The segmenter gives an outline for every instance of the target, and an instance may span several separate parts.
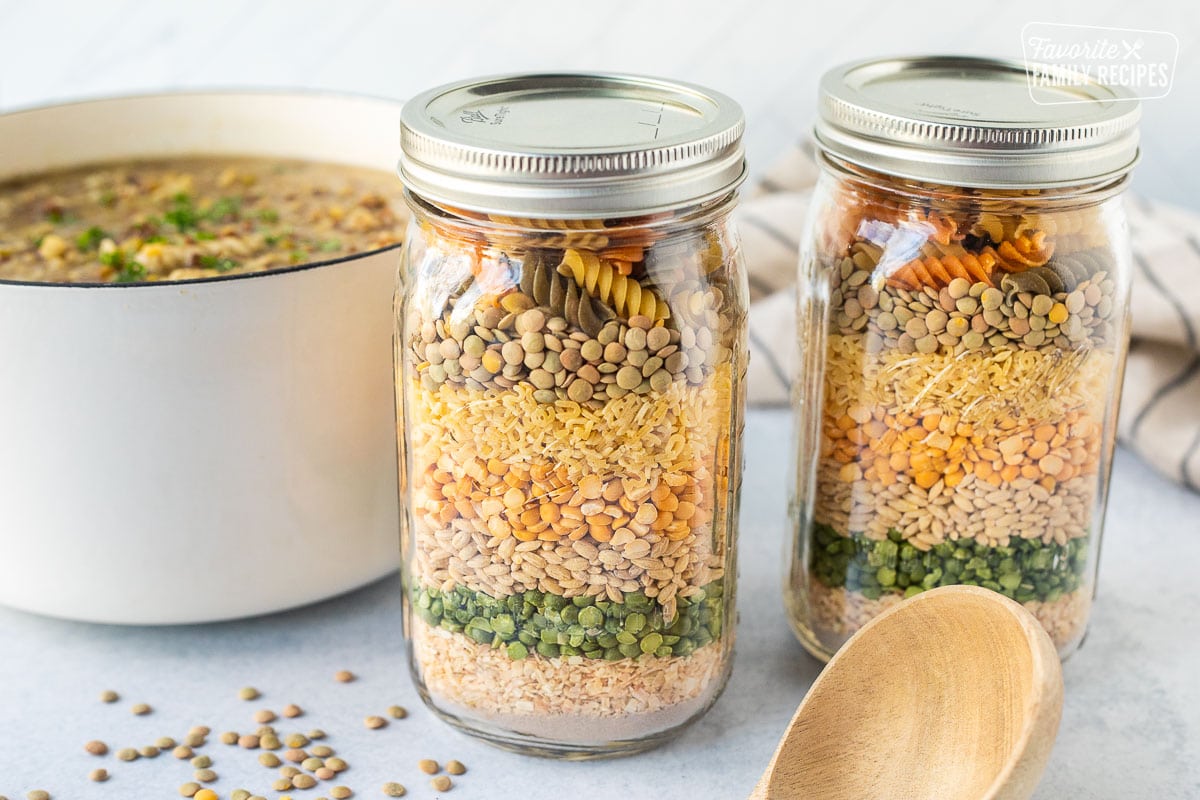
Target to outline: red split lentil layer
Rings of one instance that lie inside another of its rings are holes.
[[[1023,477],[1036,482],[1052,493],[1060,482],[1082,475],[1093,475],[1098,468],[1102,431],[1101,423],[1079,411],[1070,411],[1053,422],[1028,422],[1010,417],[999,422],[997,432],[985,431],[933,408],[912,414],[879,406],[872,408],[857,406],[844,411],[826,408],[820,454],[843,464],[838,476],[847,483],[864,477],[890,487],[901,474],[909,476],[920,488],[929,489],[941,479],[949,489],[957,486],[968,473],[997,487]]]
[[[567,467],[539,460],[532,463],[511,463],[495,458],[485,460],[473,457],[467,464],[455,464],[453,454],[445,452],[413,481],[421,505],[415,511],[444,526],[459,517],[468,519],[498,538],[514,537],[520,541],[590,538],[598,542],[610,542],[614,531],[628,526],[635,532],[655,531],[672,540],[683,539],[696,527],[706,527],[711,519],[711,494],[706,496],[705,486],[711,486],[711,474],[703,461],[697,461],[689,472],[661,472],[652,483],[614,475],[573,476]]]

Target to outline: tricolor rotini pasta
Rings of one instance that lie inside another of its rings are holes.
[[[493,222],[508,226],[543,231],[547,231],[549,235],[540,236],[538,240],[540,244],[551,247],[579,247],[591,249],[600,249],[609,245],[609,236],[604,233],[605,227],[603,220],[586,219],[516,218],[489,214],[488,218]]]
[[[1056,249],[1053,241],[1048,240],[1045,231],[1036,231],[1028,234],[1022,234],[1000,243],[995,249],[985,247],[983,252],[993,252],[998,267],[1007,272],[1017,272],[1032,267],[1043,266],[1051,257]]]
[[[597,334],[604,322],[614,317],[615,311],[604,304],[594,304],[591,299],[575,282],[556,273],[543,252],[533,251],[526,256],[522,269],[520,287],[526,294],[591,335]]]
[[[922,249],[921,256],[890,272],[887,279],[888,285],[913,291],[925,286],[939,289],[947,286],[956,278],[963,278],[969,281],[994,285],[992,274],[997,262],[993,254],[986,252],[975,254],[956,244],[944,246],[928,242]]]
[[[665,320],[671,316],[669,305],[653,290],[645,288],[635,279],[622,273],[610,262],[604,261],[595,253],[567,248],[557,270],[559,274],[573,278],[576,284],[592,297],[608,305],[620,316],[627,319],[639,315],[645,316],[654,321]]]

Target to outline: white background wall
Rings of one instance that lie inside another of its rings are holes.
[[[1181,43],[1174,89],[1166,99],[1146,102],[1142,162],[1135,183],[1142,192],[1200,210],[1200,4],[1193,0],[1066,0],[1008,0],[1004,2],[901,2],[752,0],[713,2],[607,0],[600,2],[522,0],[401,2],[397,0],[213,0],[185,2],[177,0],[0,0],[0,110],[76,98],[178,87],[279,86],[348,90],[404,98],[426,87],[475,74],[538,69],[605,69],[661,74],[709,85],[739,98],[748,113],[748,151],[756,174],[811,124],[818,77],[827,67],[852,58],[897,53],[966,53],[1021,57],[1020,29],[1032,20],[1174,31]]]

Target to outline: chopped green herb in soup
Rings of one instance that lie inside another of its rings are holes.
[[[25,177],[0,184],[0,279],[62,283],[184,280],[269,270],[332,259],[398,244],[402,236],[405,213],[400,184],[391,173],[332,164],[258,158],[190,157],[104,164]]]

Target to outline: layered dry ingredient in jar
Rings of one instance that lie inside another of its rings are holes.
[[[729,216],[745,173],[741,111],[731,99],[696,86],[623,75],[541,74],[469,80],[424,92],[402,110],[400,171],[414,215],[403,252],[397,300],[396,374],[402,407],[401,482],[407,509],[403,534],[406,633],[413,676],[430,709],[460,729],[505,747],[546,755],[590,757],[638,752],[661,742],[701,715],[721,692],[731,667],[736,506],[744,390],[746,278]]]
[[[732,639],[727,574],[736,477],[731,440],[741,413],[737,389],[744,363],[744,294],[724,213],[680,234],[669,214],[646,220],[520,221],[491,218],[492,230],[480,235],[431,207],[414,219],[410,256],[417,283],[409,289],[397,375],[403,381],[410,516],[407,571],[414,664],[435,706],[447,713],[550,741],[585,745],[640,738],[681,725],[707,707],[725,682]]]
[[[19,178],[0,184],[0,279],[60,283],[100,282],[131,283],[164,280],[185,280],[264,271],[339,258],[397,245],[408,213],[393,175],[378,170],[296,160],[213,156],[146,160],[100,164]]]
[[[1124,345],[1124,288],[1116,284],[1112,246],[1105,235],[1104,206],[1034,212],[1017,210],[1027,197],[1008,206],[994,192],[979,200],[930,191],[921,210],[859,186],[835,190],[829,228],[818,234],[820,274],[829,291],[814,501],[804,515],[807,558],[796,563],[793,579],[820,647],[835,649],[868,620],[898,600],[941,585],[964,583],[991,588],[1025,605],[1040,620],[1060,649],[1071,649],[1082,636],[1091,601],[1095,530],[1105,461],[1105,427],[1111,420],[1110,387]]]
[[[796,526],[785,596],[794,631],[807,650],[826,659],[865,623],[891,605],[931,588],[960,583],[985,587],[1024,605],[1044,626],[1062,657],[1074,652],[1084,636],[1094,588],[1128,330],[1127,312],[1131,258],[1120,195],[1137,157],[1137,103],[1128,92],[1074,74],[1069,85],[1031,87],[1023,63],[958,55],[866,60],[843,65],[823,75],[815,134],[821,169],[802,249],[798,320],[805,351],[796,387],[798,472],[792,507]]]

